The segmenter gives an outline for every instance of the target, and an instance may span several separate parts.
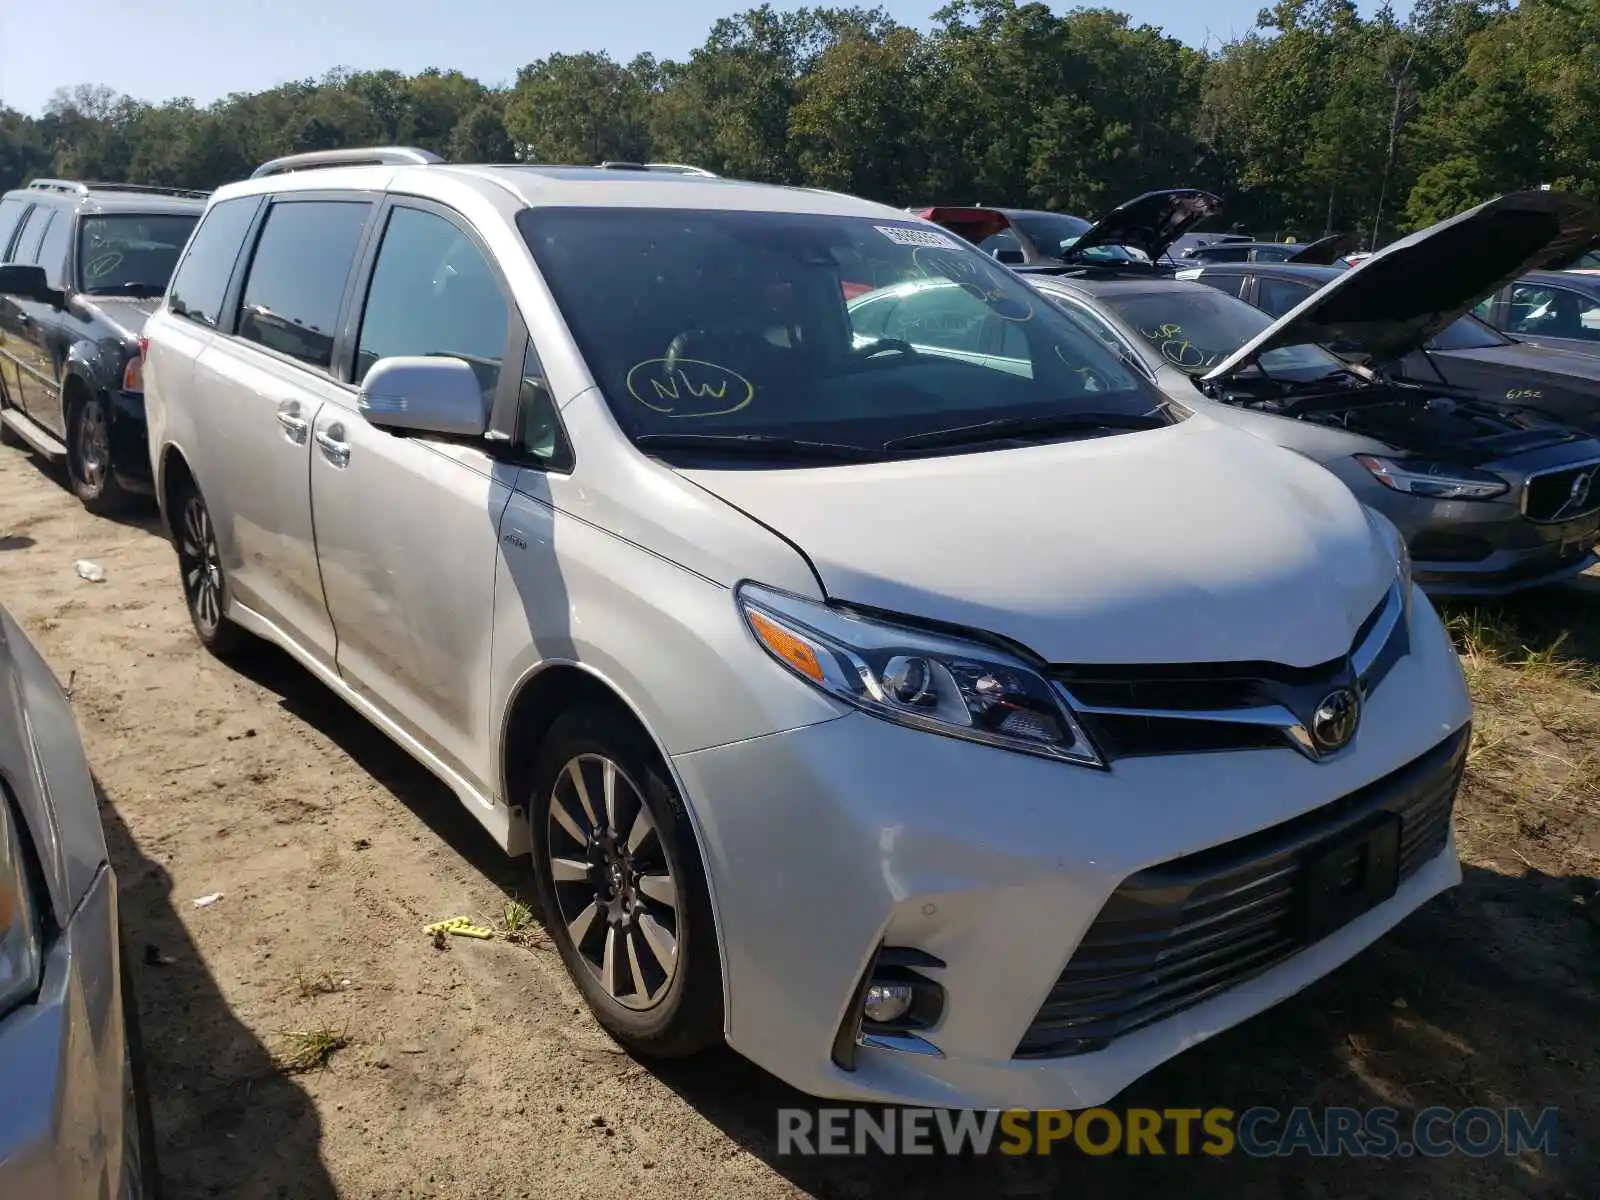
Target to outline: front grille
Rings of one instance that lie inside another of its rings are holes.
[[[1118,1037],[1180,1011],[1265,970],[1309,944],[1302,919],[1310,862],[1339,836],[1386,813],[1399,817],[1399,877],[1403,881],[1439,852],[1446,841],[1454,799],[1464,767],[1470,729],[1463,729],[1409,765],[1333,803],[1255,834],[1142,871],[1121,883],[1093,922],[1015,1051],[1017,1058],[1063,1057],[1102,1049]]]
[[[1347,656],[1316,666],[1302,668],[1267,662],[1111,665],[1055,665],[1049,673],[1098,748],[1107,759],[1151,755],[1269,748],[1295,744],[1291,731],[1305,726],[1320,703],[1336,688],[1351,688],[1370,694],[1396,660],[1409,650],[1404,598],[1397,585],[1360,625]]]
[[[1494,547],[1488,540],[1471,535],[1439,531],[1424,531],[1411,540],[1411,553],[1414,561],[1419,563],[1434,562],[1468,563],[1481,561],[1494,552]]]
[[[1600,509],[1600,464],[1591,462],[1569,466],[1532,476],[1527,480],[1523,503],[1523,512],[1531,520],[1537,522],[1553,522],[1570,520]]]

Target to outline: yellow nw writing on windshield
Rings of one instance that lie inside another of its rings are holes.
[[[666,416],[681,418],[721,416],[738,411],[752,402],[756,389],[748,379],[730,368],[709,361],[675,358],[656,358],[637,363],[629,371],[626,378],[627,391],[638,403]]]
[[[681,371],[668,376],[666,381],[651,379],[650,383],[658,398],[675,400],[680,398],[678,383],[680,379],[689,394],[697,398],[712,397],[718,399],[726,397],[728,385],[726,380],[713,384],[696,384]]]

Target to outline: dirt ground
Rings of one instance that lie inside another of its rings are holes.
[[[453,939],[437,950],[420,926],[461,913],[495,924],[509,898],[530,894],[523,864],[508,862],[443,787],[284,656],[265,648],[234,670],[200,651],[181,604],[172,552],[150,520],[116,523],[86,515],[50,468],[15,450],[0,451],[0,598],[36,640],[69,690],[103,791],[105,821],[136,966],[163,1167],[170,1197],[763,1197],[977,1196],[1391,1197],[1600,1197],[1600,933],[1578,911],[1600,884],[1600,697],[1588,659],[1600,644],[1558,634],[1576,620],[1600,629],[1600,592],[1569,587],[1525,609],[1455,616],[1475,688],[1486,707],[1458,819],[1467,880],[1355,961],[1289,1003],[1184,1055],[1132,1087],[1118,1103],[1159,1106],[1346,1105],[1560,1107],[1560,1157],[1367,1161],[1056,1157],[1046,1160],[802,1160],[777,1154],[775,1109],[805,1100],[729,1052],[660,1068],[631,1060],[594,1025],[536,926],[527,944]],[[348,1039],[322,1069],[288,1070],[297,1043],[284,1032],[322,1031]],[[100,563],[105,582],[79,580],[76,559]]]

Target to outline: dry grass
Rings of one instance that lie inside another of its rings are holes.
[[[283,1067],[290,1073],[302,1073],[317,1069],[325,1069],[334,1053],[350,1045],[350,1040],[346,1034],[325,1027],[319,1029],[299,1031],[289,1030],[280,1031],[280,1035],[289,1045],[283,1060]]]
[[[1446,607],[1444,613],[1475,702],[1475,730],[1457,819],[1463,857],[1469,861],[1536,869],[1548,875],[1581,877],[1600,871],[1600,668],[1588,649],[1600,644],[1600,607],[1588,592],[1562,591],[1496,606]]]

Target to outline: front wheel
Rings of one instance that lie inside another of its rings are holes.
[[[112,464],[110,411],[104,395],[93,395],[74,406],[68,431],[68,470],[73,490],[88,511],[97,515],[110,515],[128,508],[130,496],[117,480]]]
[[[719,955],[704,875],[687,815],[654,749],[636,725],[619,714],[598,708],[574,711],[558,719],[541,747],[529,806],[536,885],[547,927],[569,972],[601,1025],[628,1050],[654,1057],[685,1057],[719,1041],[722,1033],[722,999]]]
[[[199,490],[190,482],[179,488],[173,524],[183,590],[191,621],[202,644],[216,656],[225,658],[239,651],[247,643],[248,635],[226,616],[227,583],[211,517]]]

